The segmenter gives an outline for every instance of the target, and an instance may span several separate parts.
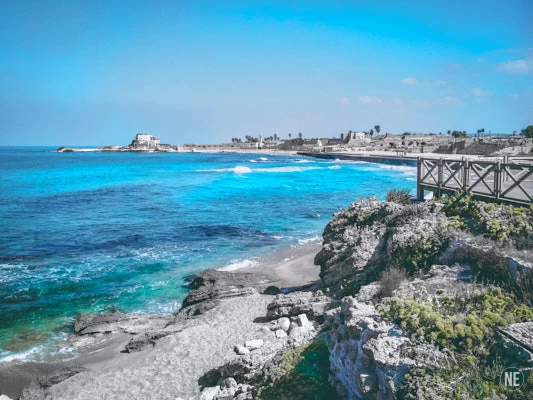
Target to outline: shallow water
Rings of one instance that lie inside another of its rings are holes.
[[[52,148],[0,148],[0,316],[0,358],[37,358],[57,350],[55,343],[63,339],[71,328],[73,319],[79,314],[117,309],[126,312],[168,313],[177,311],[186,292],[183,283],[188,275],[208,267],[232,269],[254,263],[257,258],[285,246],[297,245],[320,236],[332,213],[359,197],[375,195],[382,199],[390,188],[403,188],[414,191],[416,168],[383,166],[377,164],[271,155],[175,153],[151,154],[117,153],[57,153]]]

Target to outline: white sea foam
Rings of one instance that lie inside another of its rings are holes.
[[[329,166],[328,169],[339,169],[342,167],[339,165],[332,165],[334,166]]]
[[[333,160],[335,163],[354,164],[371,164],[371,162],[359,160],[340,159],[337,158]]]
[[[217,269],[220,271],[233,271],[238,270],[243,268],[252,267],[256,266],[259,263],[255,260],[246,259],[244,260],[232,260],[231,263],[223,267]]]
[[[257,159],[252,159],[248,161],[254,163],[269,161],[268,160],[268,158],[264,157],[261,157]]]
[[[177,313],[180,309],[183,303],[175,300],[167,303],[162,303],[154,299],[152,299],[145,302],[142,309],[138,309],[129,313],[136,313],[143,314],[147,313],[152,314],[173,314]]]
[[[416,167],[412,166],[393,165],[379,164],[378,163],[380,169],[386,169],[404,172],[404,173],[416,175]]]
[[[240,174],[251,173],[252,171],[249,167],[243,166],[236,166],[234,169],[234,171],[235,173]]]
[[[267,173],[282,173],[299,172],[303,172],[311,170],[325,169],[323,167],[311,166],[304,167],[290,166],[286,166],[284,167],[276,167],[268,168],[254,169],[254,172]]]
[[[226,168],[214,169],[200,170],[196,170],[196,172],[233,172],[239,174],[251,173],[252,171],[249,167],[245,166],[240,166],[240,165],[233,168]]]
[[[284,173],[299,172],[303,172],[311,170],[319,170],[328,168],[329,167],[309,166],[285,166],[281,167],[259,168],[254,168],[252,169],[246,166],[237,166],[233,168],[207,169],[209,170],[196,170],[196,172],[209,172],[211,173],[216,172],[220,173],[225,172],[233,172],[238,174],[255,173]]]
[[[295,163],[315,163],[316,161],[305,159],[297,159],[299,160],[294,160]]]
[[[317,235],[318,236],[311,237],[309,238],[299,239],[297,245],[295,246],[302,246],[307,244],[316,242],[317,243],[322,241],[322,237]]]
[[[74,349],[70,347],[58,346],[59,343],[65,343],[68,337],[68,333],[64,332],[61,332],[49,338],[43,342],[35,345],[24,351],[19,353],[15,353],[7,351],[0,351],[0,362],[21,361],[30,361],[39,362],[44,361],[50,356],[54,357],[57,356],[65,357],[73,353]]]

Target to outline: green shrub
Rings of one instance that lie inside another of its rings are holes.
[[[329,358],[329,351],[324,341],[316,340],[305,346],[291,349],[283,354],[275,365],[271,366],[269,371],[265,371],[257,377],[258,392],[256,398],[260,400],[305,400],[309,399],[320,400],[326,400],[340,398],[329,382],[330,365]]]
[[[385,297],[389,297],[393,295],[394,291],[400,287],[401,282],[405,280],[407,276],[405,270],[401,269],[397,267],[392,267],[382,273],[380,278],[381,292],[381,296]]]
[[[490,283],[500,287],[513,294],[517,301],[525,304],[529,306],[533,306],[533,270],[529,269],[525,269],[514,274],[509,266],[507,259],[496,251],[492,249],[487,250],[473,247],[459,249],[455,255],[455,261],[468,264],[472,267],[472,271],[476,280],[480,282]]]
[[[529,207],[525,207],[490,203],[474,199],[470,193],[466,192],[458,192],[451,196],[445,197],[439,200],[444,204],[444,212],[449,219],[448,226],[453,229],[468,230],[475,234],[482,234],[494,240],[503,241],[512,244],[525,242],[531,244],[531,241],[526,239],[533,237],[533,205]]]
[[[505,326],[512,323],[533,319],[533,308],[523,305],[517,306],[513,295],[504,292],[499,287],[472,297],[466,307],[461,303],[460,308],[467,308],[465,312],[458,314],[454,313],[455,307],[454,303],[461,300],[454,297],[444,297],[438,302],[431,304],[424,304],[414,300],[394,298],[389,301],[389,311],[382,310],[382,317],[390,318],[402,328],[440,346],[445,346],[455,350],[471,350],[489,340],[495,326]]]
[[[429,303],[423,304],[411,299],[404,300],[396,298],[388,300],[388,308],[380,308],[383,318],[390,318],[401,326],[407,332],[436,344],[447,356],[438,366],[416,367],[410,369],[396,393],[398,399],[419,399],[448,398],[452,399],[475,398],[484,399],[505,398],[511,394],[515,399],[529,399],[533,393],[533,384],[526,384],[519,395],[499,385],[499,376],[504,368],[510,366],[508,357],[509,349],[500,347],[495,332],[495,327],[522,321],[533,319],[533,308],[523,305],[516,305],[514,297],[498,287],[475,295],[469,299],[447,296]],[[517,357],[511,357],[515,365]],[[505,357],[506,365],[502,363]]]
[[[393,265],[404,269],[411,275],[419,270],[426,271],[430,268],[441,253],[448,246],[449,238],[447,231],[439,225],[430,224],[426,224],[422,223],[415,231],[412,226],[399,227],[392,239],[392,246],[391,257]]]
[[[404,189],[391,189],[393,190],[389,190],[386,196],[385,201],[389,202],[393,202],[398,204],[407,205],[412,203],[411,198],[412,197],[408,191]]]

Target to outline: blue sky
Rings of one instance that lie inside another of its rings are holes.
[[[229,141],[233,136],[278,134],[282,138],[302,132],[305,137],[331,137],[348,130],[367,130],[379,123],[383,132],[444,132],[452,130],[511,132],[533,124],[533,4],[530,0],[362,1],[33,1],[2,0],[0,16],[0,145],[86,145],[127,144],[138,131],[156,134],[166,143],[203,143]]]

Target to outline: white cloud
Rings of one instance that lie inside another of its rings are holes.
[[[350,104],[350,99],[347,97],[342,97],[339,101],[341,105],[346,105]]]
[[[480,98],[484,98],[489,96],[493,94],[491,91],[480,89],[482,88],[475,87],[477,88],[473,88],[471,92],[474,96]]]
[[[380,104],[382,103],[382,99],[372,96],[358,96],[360,97],[358,99],[360,103],[369,104]]]
[[[533,69],[533,58],[527,59],[522,59],[510,61],[505,62],[498,65],[497,68],[500,72],[501,71],[514,74],[523,74],[531,72]]]
[[[413,77],[409,77],[402,80],[401,83],[409,85],[416,85],[418,84],[418,80],[415,78]]]
[[[443,99],[443,104],[452,105],[459,105],[463,104],[462,100],[461,100],[458,98],[450,96],[445,96]]]

